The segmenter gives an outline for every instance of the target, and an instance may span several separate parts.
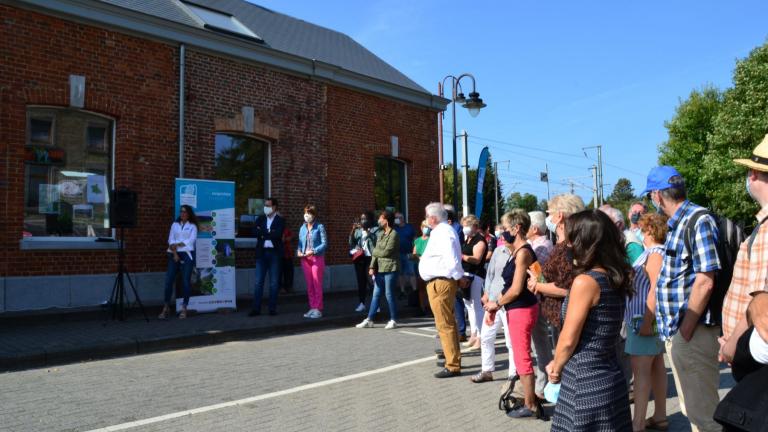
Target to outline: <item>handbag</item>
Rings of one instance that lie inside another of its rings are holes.
[[[355,262],[359,260],[360,258],[364,256],[364,251],[360,248],[356,248],[351,254],[351,258],[353,262]]]
[[[460,290],[462,298],[467,300],[471,299],[471,288],[475,275],[468,275],[470,276],[465,275],[458,281],[458,286]]]
[[[744,377],[724,398],[718,405],[713,416],[715,421],[724,426],[724,431],[738,431],[761,432],[768,431],[768,418],[765,414],[768,410],[768,394],[765,390],[768,385],[768,366],[763,366],[762,368]]]

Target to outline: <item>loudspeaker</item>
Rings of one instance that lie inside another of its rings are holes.
[[[110,219],[112,228],[134,228],[137,224],[137,210],[138,204],[137,193],[126,188],[120,188],[110,192]]]

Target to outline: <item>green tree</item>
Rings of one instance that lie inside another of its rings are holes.
[[[619,178],[616,184],[612,193],[608,198],[608,202],[612,204],[625,203],[623,202],[631,201],[635,199],[634,190],[630,180],[625,178]]]
[[[496,175],[491,158],[489,158],[487,163],[483,186],[483,207],[481,215],[477,215],[481,220],[494,224],[496,207],[494,206],[495,196],[495,188],[494,183],[496,179]],[[477,181],[477,168],[468,168],[468,200],[470,213],[474,214],[476,201]],[[450,163],[444,173],[444,203],[453,203],[453,173],[452,166]],[[461,189],[462,175],[462,171],[458,170],[458,175],[459,195],[458,200],[459,206],[458,211],[461,212],[462,208]],[[503,204],[504,206],[502,187],[501,182],[499,185],[499,211],[503,213]]]
[[[713,87],[706,87],[701,90],[693,90],[688,98],[680,103],[673,118],[665,123],[670,138],[660,146],[659,164],[675,166],[685,179],[689,200],[706,206],[710,203],[707,191],[701,183],[700,175],[703,169],[704,158],[710,148],[708,138],[713,131],[715,118],[721,108],[723,96],[719,90]]]
[[[745,169],[734,165],[731,159],[747,157],[768,131],[768,43],[754,49],[745,59],[737,61],[733,77],[733,87],[723,93],[711,88],[695,91],[678,107],[675,117],[666,124],[669,134],[669,140],[661,146],[659,163],[676,166],[686,180],[690,199],[732,219],[750,224],[758,207],[746,194],[744,186]]]
[[[540,209],[539,204],[538,198],[536,196],[529,193],[522,194],[518,192],[513,192],[515,193],[510,194],[506,201],[505,208],[506,211],[517,208],[520,208],[528,212]]]

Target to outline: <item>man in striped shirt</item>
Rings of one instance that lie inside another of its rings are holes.
[[[749,196],[760,205],[761,209],[756,215],[757,225],[750,236],[742,243],[736,259],[732,281],[724,302],[722,314],[723,318],[723,334],[721,355],[724,360],[730,361],[736,348],[736,343],[747,328],[746,312],[753,292],[768,291],[768,220],[768,161],[768,134],[755,149],[750,159],[737,159],[733,161],[737,164],[747,167],[746,185]]]
[[[684,180],[674,167],[660,166],[651,170],[645,190],[655,207],[668,216],[669,231],[665,245],[665,254],[657,285],[657,322],[660,335],[666,342],[666,346],[671,362],[682,411],[690,420],[693,431],[719,431],[723,429],[712,419],[719,400],[718,389],[719,385],[718,338],[720,330],[716,323],[711,322],[707,310],[714,283],[715,272],[721,268],[717,252],[717,226],[713,217],[704,209],[687,200]]]

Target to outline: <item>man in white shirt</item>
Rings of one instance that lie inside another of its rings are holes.
[[[457,327],[455,317],[454,308],[457,289],[457,281],[462,278],[461,253],[458,236],[455,230],[446,223],[447,213],[440,203],[431,203],[426,208],[426,221],[431,230],[430,239],[424,252],[419,261],[419,274],[425,280],[430,306],[435,318],[435,323],[440,339],[445,358],[445,368],[433,376],[437,378],[446,378],[460,375],[461,367]]]

